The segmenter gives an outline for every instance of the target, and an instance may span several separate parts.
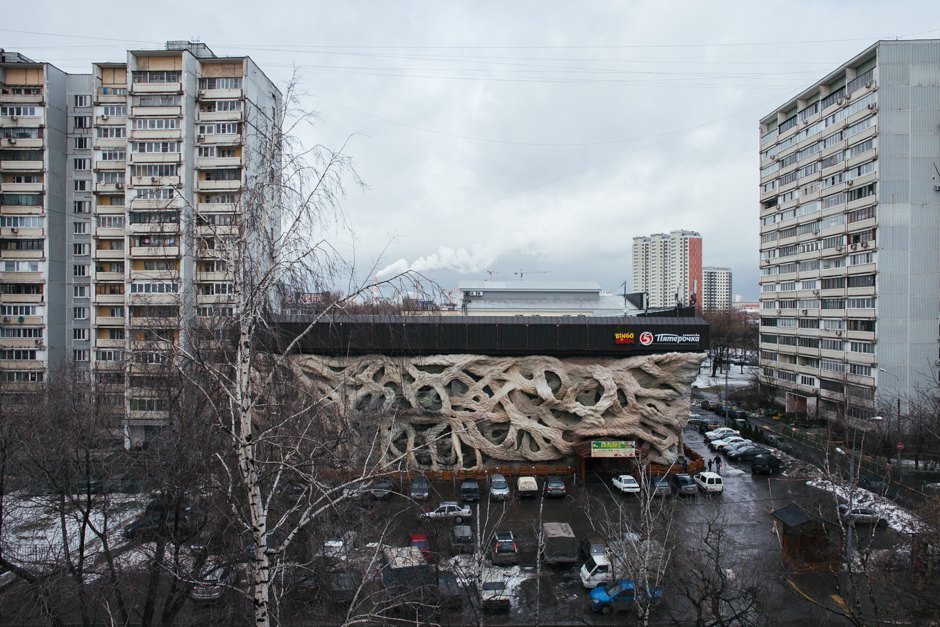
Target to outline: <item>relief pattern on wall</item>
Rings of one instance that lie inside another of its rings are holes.
[[[633,440],[652,462],[672,463],[678,455],[679,435],[688,418],[690,386],[705,355],[698,353],[667,353],[616,359],[559,359],[545,356],[497,357],[463,354],[406,358],[376,355],[344,358],[307,355],[295,357],[292,366],[306,378],[313,394],[329,399],[339,414],[352,411],[377,416],[383,430],[384,459],[415,469],[479,469],[486,463],[557,461],[572,453],[574,444],[599,436]]]

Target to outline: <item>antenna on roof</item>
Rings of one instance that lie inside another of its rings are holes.
[[[550,271],[525,271],[521,269],[518,271],[513,273],[514,275],[519,277],[520,280],[523,280],[526,274],[550,274]]]
[[[488,270],[485,271],[488,276],[488,280],[492,281],[494,275],[499,273],[498,271]]]

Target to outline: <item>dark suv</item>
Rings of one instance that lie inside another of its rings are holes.
[[[455,554],[468,553],[473,555],[475,548],[475,541],[472,527],[468,525],[457,524],[451,529],[450,538],[451,551]]]
[[[479,482],[475,479],[465,479],[460,485],[460,496],[463,501],[472,502],[476,502],[480,500],[480,487]]]
[[[562,497],[566,496],[566,486],[564,480],[558,476],[549,476],[546,481],[545,486],[545,495],[548,497]]]
[[[674,495],[696,495],[698,492],[698,488],[691,476],[687,474],[682,473],[671,476],[669,481]]]
[[[514,534],[510,531],[495,531],[493,539],[493,544],[490,557],[493,564],[504,565],[517,565],[519,562],[518,549],[514,538]]]

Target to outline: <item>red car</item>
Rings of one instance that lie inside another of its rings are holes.
[[[432,553],[429,540],[427,534],[423,533],[413,533],[409,535],[409,546],[417,548],[428,562],[432,561]]]

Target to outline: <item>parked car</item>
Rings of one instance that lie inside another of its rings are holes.
[[[510,596],[502,570],[495,567],[484,565],[481,571],[481,583],[479,591],[481,608],[485,610],[496,610],[498,611],[509,610],[510,606]]]
[[[648,487],[653,497],[666,497],[672,495],[672,490],[666,478],[658,475],[649,476]]]
[[[437,574],[436,601],[436,605],[441,608],[453,609],[462,607],[465,593],[458,580],[455,574],[449,571],[442,570],[438,570]]]
[[[844,504],[839,506],[839,514],[843,521],[848,524],[863,525],[874,525],[878,527],[887,527],[888,521],[875,511],[869,508],[861,507],[855,507],[851,508]]]
[[[459,524],[452,527],[450,535],[450,544],[452,553],[457,554],[467,553],[472,554],[475,552],[475,538],[472,527],[468,525]]]
[[[772,446],[783,451],[789,451],[789,445],[783,437],[775,434],[765,433],[763,437],[764,443],[767,445]]]
[[[869,473],[861,473],[858,479],[858,486],[870,491],[876,494],[883,495],[887,492],[888,486],[882,477]]]
[[[498,473],[490,476],[489,479],[489,499],[496,501],[501,501],[508,500],[511,496],[509,484],[503,475]]]
[[[724,447],[723,451],[726,456],[733,451],[738,451],[752,447],[758,445],[751,441],[747,440],[725,448]]]
[[[419,518],[434,519],[451,519],[458,523],[471,518],[471,509],[468,505],[459,503],[454,501],[445,501],[435,508],[428,511],[424,511],[418,514]]]
[[[193,587],[191,594],[192,600],[197,603],[205,603],[218,601],[222,599],[227,590],[236,584],[238,579],[238,570],[235,564],[222,563],[214,561],[208,561],[203,569],[201,576],[197,578],[197,582]]]
[[[740,434],[738,431],[729,427],[719,427],[719,428],[705,433],[705,439],[708,441],[734,436],[739,436]]]
[[[385,477],[374,480],[369,490],[370,494],[374,499],[385,500],[390,497],[394,490],[394,486],[391,480]]]
[[[408,546],[414,547],[418,549],[428,562],[432,561],[432,553],[428,536],[424,533],[410,533],[408,537]]]
[[[490,561],[495,565],[517,565],[519,562],[519,554],[518,549],[513,532],[508,530],[499,530],[494,532],[493,538],[490,551]]]
[[[459,491],[462,501],[475,502],[480,500],[480,487],[479,482],[475,479],[464,479],[460,485]]]
[[[719,494],[723,492],[723,481],[721,476],[713,472],[704,471],[695,475],[694,479],[700,491],[707,493]]]
[[[752,474],[773,474],[782,468],[782,463],[778,458],[768,453],[756,455],[751,462],[751,470]]]
[[[740,448],[726,454],[728,458],[734,461],[751,461],[755,456],[765,454],[771,454],[770,450],[759,446],[749,446],[751,447]]]
[[[580,543],[580,551],[585,558],[588,558],[594,555],[607,555],[608,549],[606,541],[599,537],[594,536],[583,539]]]
[[[563,497],[567,494],[565,482],[560,476],[550,476],[546,479],[545,486],[545,497]]]
[[[624,494],[640,494],[640,485],[632,475],[618,475],[612,478],[613,487],[620,492]]]
[[[620,579],[606,586],[598,586],[591,591],[590,595],[592,611],[602,614],[609,614],[618,609],[635,610],[638,595],[644,595],[656,604],[660,603],[662,596],[662,588],[657,586],[653,589],[637,591],[633,581],[629,579]]]
[[[705,434],[716,429],[720,428],[720,424],[712,418],[710,421],[706,421],[702,423],[697,425],[697,429],[700,434]]]
[[[733,447],[737,447],[743,444],[754,444],[751,440],[737,436],[731,436],[729,437],[711,441],[709,445],[712,449],[718,452],[721,452]]]
[[[412,479],[409,490],[409,497],[414,500],[419,501],[425,500],[429,498],[430,490],[430,484],[427,478],[423,476],[417,476]]]
[[[539,488],[538,483],[534,476],[522,476],[517,479],[517,493],[520,498],[529,498],[537,496],[539,493]]]
[[[670,483],[672,490],[675,495],[694,495],[698,493],[698,488],[693,479],[689,474],[681,473],[670,477]]]

